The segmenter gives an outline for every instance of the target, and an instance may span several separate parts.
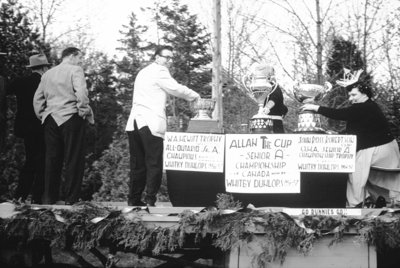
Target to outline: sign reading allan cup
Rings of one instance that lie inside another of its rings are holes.
[[[224,149],[225,136],[218,134],[183,133],[181,132],[167,132],[165,136],[164,147],[164,153],[163,166],[165,170],[174,170],[223,173]]]
[[[261,134],[251,134],[245,135],[241,134],[227,134],[225,148],[226,148],[225,167],[225,186],[227,192],[242,193],[300,193],[300,174],[297,168],[296,154],[292,152],[295,146],[293,142],[295,135],[287,135],[271,134],[267,135]]]

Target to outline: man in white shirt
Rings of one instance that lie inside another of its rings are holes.
[[[200,98],[199,94],[185,86],[180,84],[170,75],[169,68],[172,64],[173,52],[173,48],[169,46],[162,46],[157,49],[153,56],[153,62],[139,72],[135,80],[133,98],[131,112],[127,123],[126,130],[128,135],[130,151],[130,166],[131,170],[130,175],[128,205],[135,206],[155,206],[156,196],[161,184],[163,163],[163,141],[167,126],[166,113],[166,104],[168,94],[190,101],[196,100]],[[141,197],[145,187],[145,202],[142,202]]]

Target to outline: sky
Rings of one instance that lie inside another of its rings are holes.
[[[105,52],[111,56],[118,54],[116,47],[120,46],[119,40],[123,36],[118,32],[123,30],[123,25],[127,25],[129,21],[129,15],[133,12],[139,17],[141,25],[146,20],[142,17],[145,13],[140,10],[140,8],[153,6],[154,0],[65,0],[67,4],[57,17],[52,30],[61,32],[65,29],[79,22],[89,25],[87,30],[93,38],[94,45],[97,49]],[[199,0],[181,0],[182,3],[187,4],[191,12],[199,11]],[[211,0],[202,0],[203,4]]]
[[[139,24],[148,24],[150,31],[156,27],[146,17],[146,13],[139,9],[152,6],[157,0],[55,0],[65,2],[62,8],[57,14],[56,19],[49,30],[54,34],[66,32],[69,27],[73,27],[78,23],[82,25],[86,24],[85,32],[90,34],[94,50],[106,52],[111,58],[115,55],[120,59],[124,54],[116,49],[122,44],[118,41],[124,37],[120,32],[129,22],[129,16],[133,12],[138,16]],[[285,79],[289,76],[282,66],[287,67],[292,65],[293,42],[288,41],[289,35],[282,34],[275,36],[269,31],[265,31],[274,42],[274,49],[265,39],[258,42],[257,34],[251,34],[252,43],[269,52],[268,56],[271,63],[277,66],[276,70],[277,76]],[[230,0],[243,12],[242,16],[245,17],[248,11],[252,12],[252,9],[264,16],[260,19],[266,19],[280,26],[289,22],[287,12],[275,6],[265,5],[260,11],[254,3],[263,1],[261,0]],[[197,14],[200,22],[212,33],[212,8],[213,0],[178,0],[182,4],[187,4],[190,14]],[[343,20],[347,13],[351,13],[360,8],[363,1],[357,0],[320,0],[321,10],[326,10],[329,3],[336,6],[335,21],[339,22]],[[315,0],[291,0],[291,4],[297,6],[296,11],[300,17],[311,19],[311,14],[315,11],[304,7],[315,8]],[[225,27],[227,18],[226,14],[227,10],[222,10],[222,34],[226,36],[222,41],[222,57],[223,63],[227,61],[228,43],[226,37],[228,31]],[[393,10],[400,6],[400,0],[384,0],[384,7]],[[252,63],[250,57],[244,58],[240,65],[245,68]],[[17,0],[22,3],[28,2],[37,4],[40,0]],[[315,35],[315,23],[309,28],[310,34]],[[221,0],[224,9],[229,0]],[[281,59],[274,58],[274,51]],[[264,0],[263,2],[271,4],[271,1]],[[42,0],[48,3],[54,0]],[[375,70],[379,70],[379,66],[374,66]],[[70,43],[68,45],[80,45],[74,43]],[[246,25],[248,31],[251,31]],[[340,34],[346,35],[346,32]]]

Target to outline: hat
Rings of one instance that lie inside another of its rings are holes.
[[[344,78],[335,82],[340,86],[344,87],[348,87],[358,82],[361,74],[364,71],[361,69],[352,73],[349,69],[345,68],[344,69]]]
[[[47,60],[46,56],[42,54],[36,54],[38,55],[34,55],[29,58],[29,62],[30,64],[25,67],[30,68],[40,66],[50,65]]]

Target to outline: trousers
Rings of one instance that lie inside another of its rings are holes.
[[[74,203],[78,201],[84,172],[84,152],[85,130],[85,120],[77,114],[75,114],[59,127],[50,114],[46,119],[44,125],[46,149],[45,176],[45,185],[43,203],[48,204],[53,204],[60,199],[61,187],[61,177],[63,165],[65,165],[64,187],[63,195],[66,203]]]
[[[42,196],[44,191],[44,180],[45,158],[45,151],[44,132],[35,132],[29,134],[24,137],[25,157],[25,162],[23,167],[19,175],[18,185],[16,191],[16,198],[26,199],[31,192],[32,195],[32,202],[41,204],[42,200]]]
[[[396,140],[392,140],[394,141],[378,146],[364,149],[357,152],[356,156],[355,171],[349,175],[347,186],[347,201],[349,206],[353,207],[364,201],[364,193],[366,186],[368,191],[374,192],[373,186],[376,186],[387,190],[388,191],[400,191],[400,177],[389,179],[374,178],[370,176],[370,166],[377,166],[389,168],[395,168],[400,167],[400,155],[398,146]]]
[[[135,120],[134,125],[135,127],[133,131],[127,131],[129,144],[130,156],[130,176],[129,189],[128,202],[135,203],[141,201],[143,191],[145,190],[145,202],[147,203],[154,204],[156,200],[156,196],[161,185],[163,164],[163,138],[152,135],[152,134],[148,126],[144,126],[139,130]]]

